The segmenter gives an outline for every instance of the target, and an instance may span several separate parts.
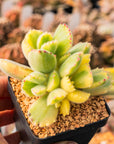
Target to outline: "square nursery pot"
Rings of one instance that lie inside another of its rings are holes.
[[[79,144],[88,144],[88,143],[94,135],[98,129],[99,129],[105,125],[110,115],[110,110],[108,106],[105,101],[105,103],[106,109],[109,115],[109,116],[103,119],[93,123],[85,125],[84,127],[77,128],[73,130],[69,130],[55,135],[56,136],[52,136],[45,138],[39,138],[36,136],[34,134],[30,128],[28,122],[27,122],[25,117],[18,102],[17,103],[17,99],[12,89],[12,87],[10,83],[10,76],[8,79],[8,89],[16,111],[15,117],[17,130],[19,131],[22,139],[24,143],[25,144],[52,144],[56,142],[65,141],[73,141],[78,143]]]

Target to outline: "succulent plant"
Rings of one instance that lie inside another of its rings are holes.
[[[17,62],[23,64],[27,65],[27,61],[24,56],[22,52],[21,46],[20,43],[13,43],[11,44],[7,44],[1,47],[0,48],[0,58],[9,59]]]
[[[113,28],[114,23],[113,22],[107,23],[104,22],[103,24],[99,25],[98,30],[97,28],[97,33],[101,35],[104,35],[108,37],[112,37],[114,33],[114,26]]]
[[[7,37],[8,33],[9,33],[14,29],[13,25],[11,21],[4,17],[1,17],[0,20],[0,46],[4,45],[5,43],[6,45]]]
[[[13,24],[13,25],[15,28],[19,26],[20,18],[21,11],[20,7],[16,6],[6,12],[5,15],[6,18],[10,20]]]
[[[30,27],[36,29],[41,29],[42,25],[42,16],[39,14],[33,14],[33,15],[24,21],[23,26],[26,27]]]
[[[64,116],[69,115],[70,111],[70,106],[71,102],[78,104],[83,103],[88,100],[90,96],[95,96],[107,93],[111,84],[110,75],[103,69],[96,68],[98,69],[91,70],[90,65],[90,56],[89,51],[90,53],[91,44],[86,42],[77,44],[72,48],[72,42],[73,40],[71,32],[68,27],[64,24],[60,24],[53,35],[47,32],[43,32],[39,30],[30,30],[26,35],[22,43],[22,49],[25,56],[29,63],[30,67],[25,66],[8,60],[0,59],[0,66],[1,70],[8,74],[10,76],[22,80],[21,88],[23,93],[27,96],[31,97],[35,96],[39,98],[30,106],[28,110],[29,120],[33,122],[33,123],[42,127],[50,125],[55,122],[57,117],[58,113],[62,114]]]
[[[17,28],[16,28],[11,32],[8,34],[8,39],[7,43],[9,44],[10,43],[14,43],[18,42],[21,43],[25,35],[30,29],[28,28],[23,27],[19,27]]]
[[[114,62],[114,38],[110,38],[112,39],[108,39],[107,41],[103,42],[99,50],[99,53],[102,55],[103,59],[105,62],[106,63],[110,64],[110,66],[113,66]]]
[[[78,43],[79,42],[88,42],[92,43],[92,45],[96,46],[94,47],[99,47],[101,43],[104,39],[104,36],[97,32],[97,25],[96,25],[91,22],[85,22],[81,24],[73,30],[73,35],[74,41],[73,43],[74,45]]]

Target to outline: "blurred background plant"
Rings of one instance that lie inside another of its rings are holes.
[[[65,23],[69,26],[73,33],[74,40],[74,44],[87,41],[92,43],[93,47],[91,53],[92,53],[91,62],[91,68],[102,67],[114,67],[114,0],[53,0],[0,0],[0,54],[0,58],[4,58],[9,59],[16,61],[20,63],[27,64],[27,63],[22,54],[21,47],[21,42],[28,30],[32,28],[37,29],[41,29],[44,31],[50,31],[53,33],[57,26],[61,23]],[[94,142],[91,144],[97,144],[98,136],[100,140],[98,143],[105,141],[106,144],[111,144],[111,139],[109,143],[109,138],[112,138],[114,144],[114,136],[113,134],[114,130],[113,125],[114,121],[114,117],[112,114],[111,119],[107,125],[102,131],[107,131],[110,133],[103,133],[106,134],[107,139],[104,139],[102,134],[98,134],[94,139]],[[113,112],[114,108],[111,106],[114,105],[114,101],[111,100],[114,96],[107,100]],[[0,75],[4,75],[1,73],[0,71]],[[102,140],[101,138],[102,135]]]

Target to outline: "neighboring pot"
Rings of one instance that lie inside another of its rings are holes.
[[[107,104],[105,102],[107,113],[108,111],[109,116],[102,120],[100,120],[94,123],[89,124],[83,127],[77,128],[75,130],[71,130],[57,134],[57,135],[45,138],[39,138],[33,134],[33,133],[29,126],[18,102],[17,103],[17,99],[12,89],[10,82],[10,76],[8,79],[8,89],[16,111],[15,117],[17,130],[21,132],[20,133],[22,139],[24,143],[25,144],[52,144],[56,142],[65,141],[73,141],[78,143],[79,144],[88,144],[88,143],[99,128],[104,126],[106,123],[110,115],[110,110]]]

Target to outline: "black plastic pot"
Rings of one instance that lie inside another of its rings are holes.
[[[24,143],[25,144],[52,144],[56,142],[65,141],[73,141],[78,143],[79,144],[88,144],[88,143],[91,139],[98,129],[105,125],[109,117],[106,118],[97,122],[90,124],[87,125],[83,127],[78,128],[74,130],[70,130],[56,135],[57,136],[53,136],[41,139],[34,135],[28,124],[19,104],[17,101],[16,97],[12,89],[10,82],[10,78],[8,78],[8,89],[16,111],[15,117],[17,130],[21,132],[20,133],[22,139]],[[108,114],[110,115],[110,110],[106,103],[105,103]]]

